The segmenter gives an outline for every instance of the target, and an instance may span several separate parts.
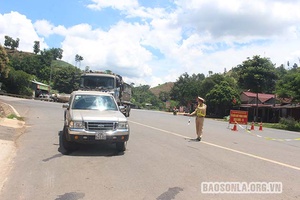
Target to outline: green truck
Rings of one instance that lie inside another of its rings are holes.
[[[127,117],[129,117],[132,104],[130,101],[131,97],[131,86],[123,81],[123,80],[122,76],[112,73],[101,72],[93,71],[88,71],[90,72],[86,72],[81,76],[80,85],[80,89],[78,90],[90,90],[110,93],[114,96],[119,106],[122,106],[122,113]]]

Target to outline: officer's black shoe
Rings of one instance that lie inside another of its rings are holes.
[[[201,137],[199,137],[195,140],[200,141],[201,141]]]

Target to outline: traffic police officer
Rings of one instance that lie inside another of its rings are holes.
[[[202,136],[203,128],[204,119],[206,115],[206,109],[207,107],[205,103],[204,105],[205,100],[203,98],[199,97],[197,99],[198,104],[196,108],[193,113],[187,114],[184,115],[188,116],[196,116],[196,130],[197,138],[194,140],[198,141],[201,141]]]

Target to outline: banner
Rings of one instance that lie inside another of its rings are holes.
[[[229,123],[232,124],[236,123],[240,124],[244,124],[247,125],[248,123],[248,111],[234,110],[230,110],[230,118]]]

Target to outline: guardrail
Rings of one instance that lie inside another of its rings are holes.
[[[0,92],[0,95],[9,96],[21,98],[29,99],[33,99],[33,97],[24,95],[20,95],[16,94],[6,93]]]
[[[15,97],[19,98],[28,99],[33,99],[35,100],[48,101],[50,102],[55,101],[51,98],[46,98],[42,97],[42,98],[37,97],[35,98],[31,96],[22,95],[7,93],[0,92],[0,95]]]

